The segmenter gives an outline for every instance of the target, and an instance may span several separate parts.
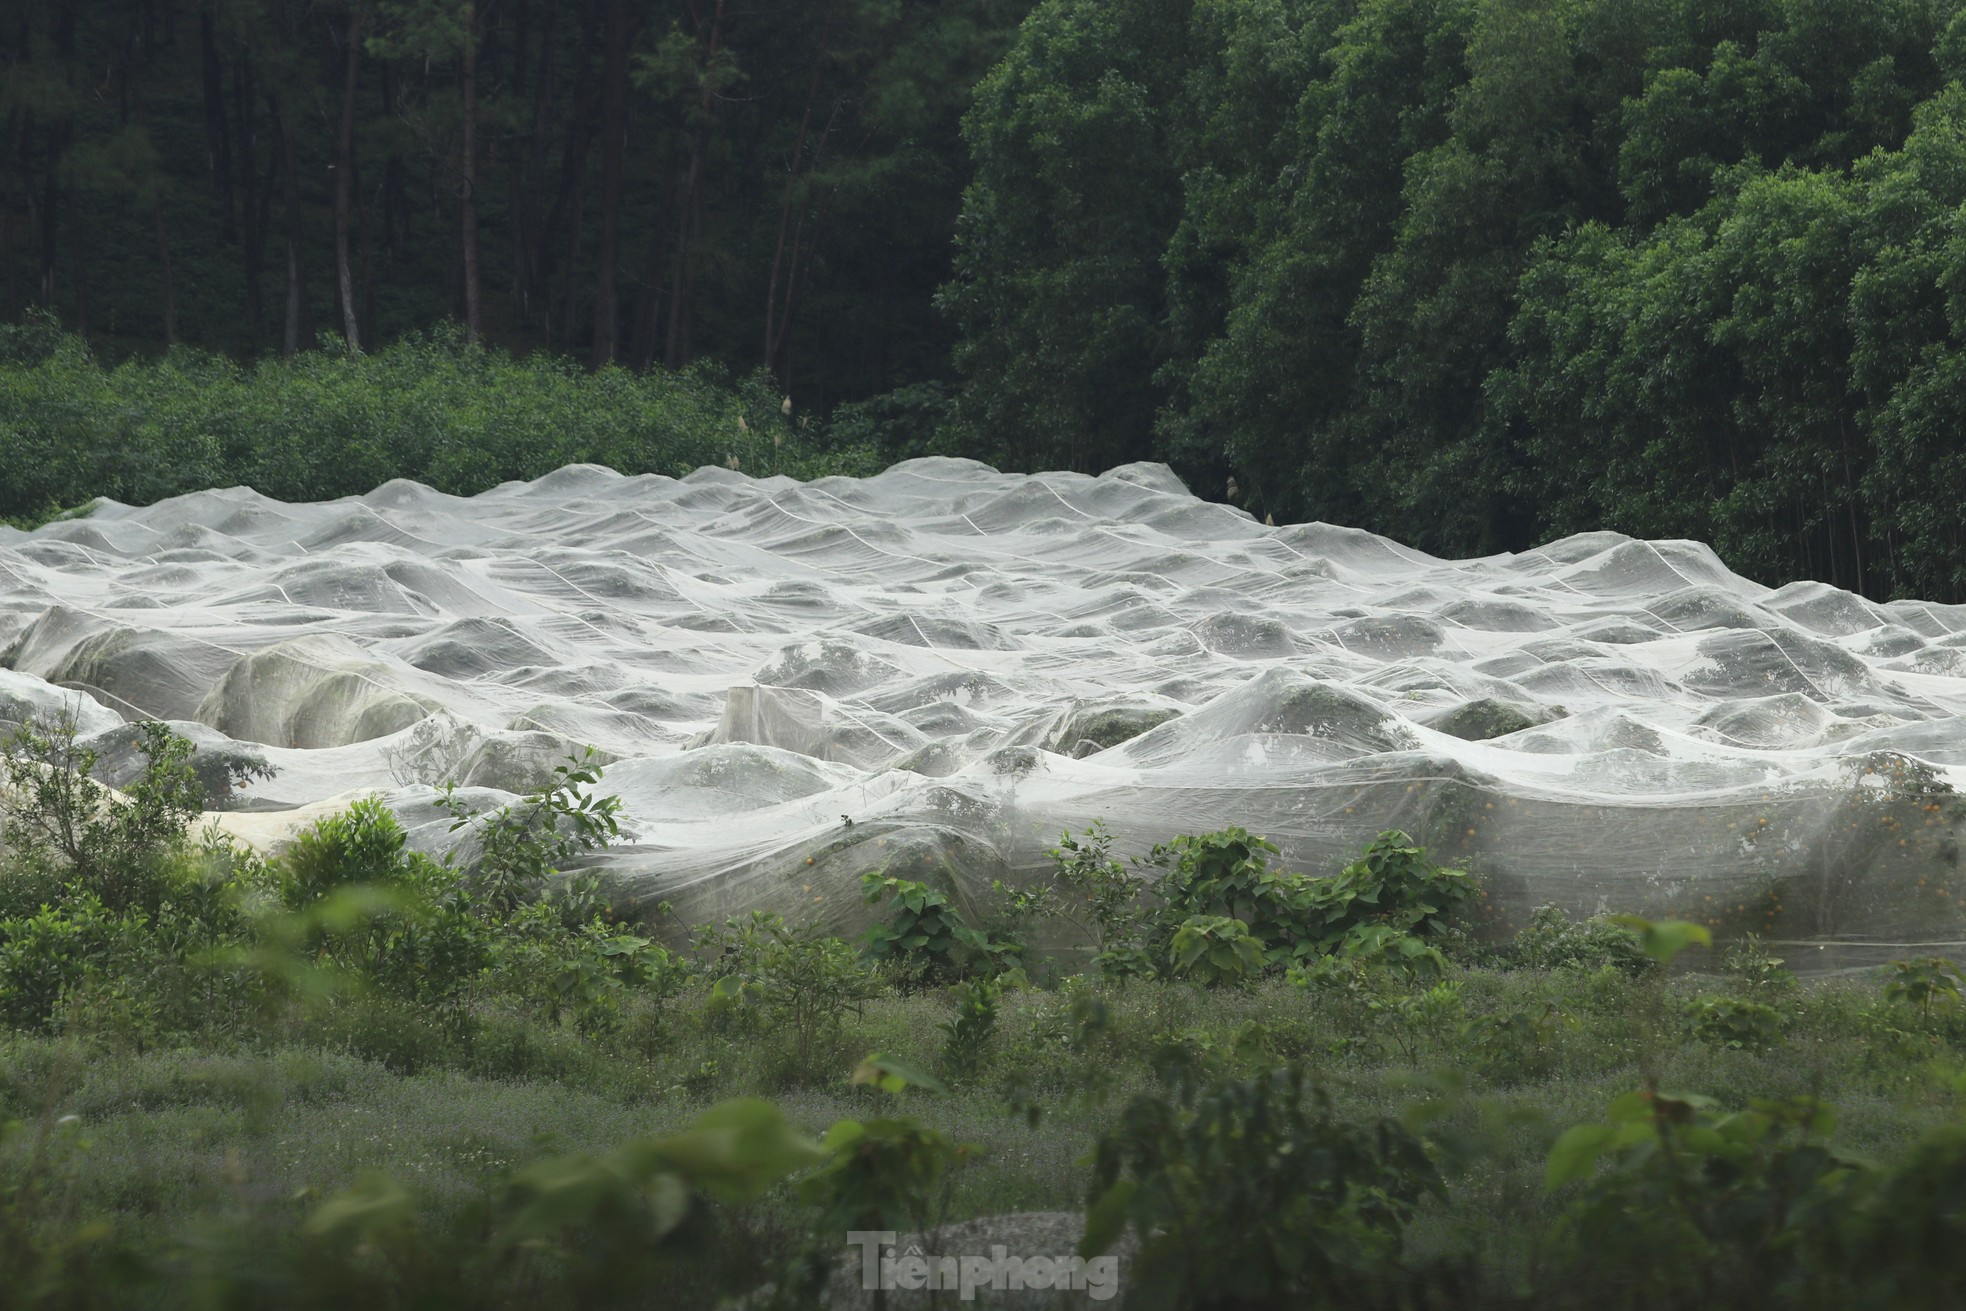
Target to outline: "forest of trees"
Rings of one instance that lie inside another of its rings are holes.
[[[975,171],[958,229],[957,278],[943,296],[958,325],[964,414],[976,431],[1011,435],[1018,460],[1092,467],[1157,451],[1209,489],[1232,473],[1254,512],[1357,524],[1448,555],[1524,548],[1563,533],[1600,528],[1709,541],[1735,569],[1769,583],[1813,577],[1876,596],[1966,597],[1966,12],[1958,0],[1044,0],[979,91],[966,129]]]
[[[167,0],[14,0],[0,24],[0,309],[53,311],[106,359],[180,343],[242,357],[381,343],[449,318],[494,346],[646,371],[711,360],[736,377],[762,370],[824,425],[829,413],[890,457],[937,449],[1016,468],[1081,468],[1162,457],[1210,496],[1229,485],[1255,514],[1342,521],[1449,555],[1515,549],[1586,528],[1701,539],[1761,582],[1815,577],[1875,596],[1966,597],[1966,0],[170,0]]]
[[[311,348],[320,333],[365,346],[450,317],[493,344],[645,369],[706,357],[769,369],[821,405],[941,376],[952,336],[930,299],[949,268],[949,239],[967,175],[958,131],[972,85],[1003,53],[1027,4],[1013,0],[9,0],[0,15],[0,290],[9,317],[40,302],[103,350],[118,355],[180,341],[241,356]]]

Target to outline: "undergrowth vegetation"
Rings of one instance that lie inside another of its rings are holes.
[[[625,917],[579,861],[614,838],[616,809],[591,758],[569,760],[540,791],[483,814],[442,793],[461,842],[448,857],[417,850],[379,798],[317,821],[274,857],[195,829],[203,794],[189,744],[146,725],[146,771],[121,794],[100,786],[70,722],[25,726],[6,745],[0,848],[0,1306],[646,1306],[822,1304],[858,1272],[849,1230],[924,1233],[953,1222],[1028,1210],[1083,1213],[1082,1263],[1124,1254],[1117,1287],[1126,1306],[1890,1307],[1958,1301],[1966,1160],[1966,1011],[1959,969],[1943,959],[1903,960],[1874,978],[1798,981],[1771,946],[1750,937],[1715,950],[1704,926],[1623,918],[1575,922],[1546,906],[1512,939],[1483,942],[1466,928],[1476,882],[1392,832],[1328,876],[1279,870],[1271,844],[1238,829],[1185,837],[1125,860],[1103,828],[1064,837],[1045,876],[1000,889],[990,924],[971,923],[950,890],[871,871],[863,884],[875,923],[854,943],[764,912],[688,927],[665,910]],[[1029,951],[1041,933],[1075,938],[1077,951]]]
[[[508,480],[537,478],[570,463],[595,462],[628,474],[682,475],[708,464],[764,475],[872,474],[881,464],[862,448],[833,448],[782,408],[784,400],[768,377],[731,378],[710,365],[638,375],[613,367],[590,375],[568,359],[542,354],[521,359],[468,341],[452,326],[412,335],[367,355],[324,348],[246,365],[186,348],[108,368],[48,317],[31,317],[23,324],[0,325],[0,459],[10,471],[0,492],[0,516],[26,526],[84,506],[98,496],[138,505],[207,488],[245,485],[277,500],[304,501],[365,493],[394,478],[408,478],[454,494],[473,494]]]

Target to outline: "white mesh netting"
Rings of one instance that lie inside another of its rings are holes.
[[[1327,872],[1381,828],[1397,826],[1482,873],[1505,916],[1536,904],[1688,914],[1795,936],[1869,936],[1897,944],[1961,938],[1955,809],[1945,790],[1966,764],[1966,607],[1873,602],[1814,583],[1769,590],[1730,573],[1705,546],[1595,533],[1481,561],[1440,561],[1361,531],[1316,524],[1274,528],[1192,496],[1164,466],[1132,465],[1099,476],[1002,474],[970,461],[928,458],[868,479],[762,480],[711,468],[679,480],[578,466],[466,499],[395,481],[364,497],[293,506],[233,488],[0,536],[0,722],[81,698],[82,730],[110,744],[122,719],[165,718],[217,755],[249,745],[280,771],[222,822],[265,844],[357,793],[381,790],[426,845],[449,840],[429,785],[447,780],[507,794],[535,786],[575,742],[600,747],[631,838],[604,858],[633,896],[669,900],[690,919],[763,906],[848,927],[863,919],[856,878],[869,867],[941,877],[966,898],[1038,864],[1061,831],[1103,817],[1126,848],[1237,823],[1273,839],[1294,868]]]

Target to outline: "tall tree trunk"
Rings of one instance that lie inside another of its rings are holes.
[[[529,157],[529,143],[514,141],[508,160],[508,228],[512,243],[512,259],[510,292],[516,320],[521,329],[529,325],[527,276],[526,167]],[[527,70],[527,46],[530,35],[531,0],[516,0],[514,11],[513,61],[509,94],[515,99],[524,95]]]
[[[828,0],[820,34],[814,66],[792,156],[789,163],[781,207],[780,221],[769,278],[764,320],[763,365],[775,373],[782,344],[782,331],[778,326],[781,269],[792,224],[793,203],[814,107],[828,52],[836,0]],[[791,292],[788,284],[786,298],[789,306]],[[783,317],[789,327],[789,309]]]
[[[306,290],[300,256],[300,235],[301,219],[297,167],[292,122],[283,112],[279,96],[269,88],[266,95],[278,145],[282,200],[285,222],[286,296],[281,348],[283,356],[292,356],[305,345],[304,335],[309,317],[306,302]]]
[[[19,317],[19,307],[13,255],[13,225],[11,208],[0,209],[0,268],[5,268],[7,318],[11,321]]]
[[[373,251],[371,238],[370,207],[363,195],[358,173],[352,181],[356,197],[361,257],[361,270],[363,293],[362,321],[367,335],[372,341],[376,330],[376,314],[373,272]]]
[[[233,93],[241,160],[238,176],[241,186],[241,208],[247,325],[252,350],[257,353],[264,339],[264,316],[262,280],[266,227],[265,196],[270,189],[271,178],[263,188],[259,183],[257,138],[251,114],[256,95],[250,60],[243,56],[234,69]]]
[[[643,294],[637,312],[630,357],[634,368],[644,372],[653,365],[657,341],[658,316],[664,287],[664,264],[668,246],[668,230],[678,184],[678,165],[673,155],[669,161],[657,220],[652,229]]]
[[[234,212],[235,201],[230,126],[224,100],[222,65],[215,38],[215,18],[208,7],[200,12],[200,35],[203,97],[208,153],[208,168],[222,205],[221,238],[228,245],[237,239]]]
[[[621,178],[626,132],[627,58],[629,39],[628,6],[626,0],[607,0],[603,71],[602,166],[602,233],[596,282],[591,363],[596,371],[615,360],[618,316],[616,301],[616,279],[619,249]]]
[[[571,196],[571,209],[568,221],[569,233],[565,264],[562,277],[562,309],[563,323],[561,338],[563,343],[571,344],[576,334],[576,323],[578,308],[578,286],[579,258],[582,245],[584,209],[584,188],[576,187]]]
[[[67,203],[72,263],[71,279],[74,285],[74,311],[77,335],[86,339],[89,332],[89,311],[85,276],[86,258],[84,247],[85,226],[81,220],[75,180],[71,173],[67,190]]]
[[[177,307],[173,269],[165,227],[162,198],[160,194],[153,202],[154,228],[161,268],[163,301],[164,343],[167,349],[175,343],[177,327]]]
[[[350,352],[358,353],[362,350],[359,316],[355,298],[349,234],[350,199],[354,167],[353,141],[360,44],[364,16],[360,5],[351,5],[347,26],[343,96],[335,172],[334,231],[337,287],[345,341]]]
[[[1849,426],[1842,411],[1841,398],[1839,398],[1838,428],[1839,444],[1845,477],[1846,502],[1851,534],[1852,555],[1854,560],[1857,593],[1861,595],[1866,593],[1866,575],[1863,554],[1863,535],[1861,531],[1858,512],[1860,496],[1849,449]]]
[[[264,89],[280,155],[282,195],[286,232],[286,273],[287,293],[282,339],[282,355],[291,356],[304,347],[309,318],[300,253],[301,218],[299,192],[299,177],[291,117],[284,112],[280,93],[273,86]],[[286,0],[274,0],[271,15],[276,47],[284,49],[288,37]]]
[[[798,292],[803,288],[810,275],[812,259],[837,192],[837,186],[829,191],[811,225],[810,235],[801,243],[801,238],[806,232],[803,216],[794,232],[786,287],[775,341],[778,353],[771,364],[789,394],[791,387],[790,329]]]
[[[244,56],[234,68],[233,95],[241,160],[237,175],[241,186],[241,207],[247,328],[252,350],[257,353],[263,341],[263,302],[262,279],[265,225],[258,174],[258,148],[251,115],[255,96],[250,60]]]
[[[527,329],[534,323],[534,236],[537,222],[538,204],[531,181],[540,176],[542,158],[541,125],[552,68],[552,40],[558,0],[547,0],[546,20],[542,31],[530,122],[522,142],[515,142],[509,159],[510,231],[512,242],[512,295],[518,324]],[[516,99],[526,94],[533,0],[518,0],[515,15],[511,95]]]
[[[31,254],[38,254],[37,243],[43,220],[41,205],[37,198],[36,178],[30,164],[30,144],[35,126],[32,113],[18,112],[18,129],[15,135],[16,149],[16,167],[20,180],[26,220],[26,237]],[[13,268],[11,261],[8,266],[11,276]],[[29,292],[31,300],[38,292]]]
[[[694,241],[700,229],[702,185],[708,147],[710,117],[714,104],[709,73],[720,50],[721,28],[725,0],[716,0],[712,15],[706,55],[702,65],[699,98],[699,121],[692,147],[690,169],[679,222],[677,248],[671,279],[670,307],[665,346],[665,365],[672,369],[679,367],[688,353],[690,332],[687,317],[694,279]]]
[[[478,17],[476,0],[464,0],[465,39],[462,60],[463,130],[462,186],[459,209],[460,237],[463,267],[465,321],[468,340],[475,343],[482,337],[477,210],[475,191],[477,167],[478,104],[477,71]]]
[[[594,0],[587,0],[581,14],[581,45],[577,63],[575,101],[561,157],[560,174],[552,204],[536,239],[534,265],[549,342],[554,332],[554,307],[549,287],[557,270],[561,275],[563,313],[566,325],[563,336],[569,338],[573,335],[574,294],[580,244],[583,185],[587,155],[594,129],[597,79],[589,76],[597,28]],[[563,225],[571,225],[572,239],[566,243],[569,254],[563,269],[557,259]]]
[[[409,235],[410,205],[407,194],[407,171],[400,156],[392,153],[386,163],[382,194],[383,215],[382,222],[385,252],[393,262]]]
[[[58,256],[59,164],[67,139],[67,124],[58,122],[50,125],[48,132],[48,152],[43,180],[43,196],[40,207],[40,267],[38,292],[40,300],[46,305],[53,306],[56,289]]]

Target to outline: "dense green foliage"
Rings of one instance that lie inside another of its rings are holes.
[[[0,482],[0,517],[32,519],[103,496],[137,505],[202,488],[246,485],[280,499],[309,500],[364,493],[395,477],[410,478],[456,495],[478,492],[510,479],[533,479],[571,462],[601,463],[626,473],[681,475],[702,466],[727,464],[760,474],[871,473],[879,466],[867,450],[827,450],[784,413],[777,389],[761,374],[737,385],[710,366],[637,375],[614,367],[589,375],[565,360],[539,354],[523,359],[465,342],[453,329],[411,338],[366,355],[314,351],[246,366],[181,347],[159,361],[129,361],[110,369],[95,362],[79,339],[38,321],[0,331],[0,458],[9,472]]]
[[[1388,830],[1368,845],[1361,858],[1331,877],[1314,877],[1269,868],[1276,846],[1239,828],[1179,837],[1134,859],[1134,876],[1111,855],[1111,836],[1097,824],[1081,836],[1064,835],[1048,875],[1013,893],[999,885],[1014,918],[1038,917],[1061,921],[1086,940],[1091,965],[1104,977],[1183,978],[1208,985],[1239,984],[1315,961],[1325,966],[1395,959],[1428,963],[1442,959],[1427,939],[1441,937],[1473,891],[1466,873],[1437,866],[1403,833]]]
[[[1160,452],[1211,493],[1232,472],[1250,510],[1368,527],[1442,553],[1520,549],[1562,533],[1601,529],[1709,541],[1734,568],[1770,583],[1811,576],[1875,595],[1966,596],[1957,450],[1962,387],[1957,215],[1966,187],[1966,11],[1948,0],[1756,0],[1724,6],[1657,0],[1046,0],[981,88],[965,127],[976,170],[958,232],[957,276],[943,296],[959,324],[970,440],[1023,465],[1096,467]]]
[[[310,349],[318,338],[374,346],[451,317],[498,346],[647,369],[708,359],[740,375],[764,365],[793,396],[822,408],[941,377],[951,334],[932,308],[965,178],[958,126],[972,86],[1008,45],[1026,0],[715,0],[700,4],[596,0],[18,0],[0,26],[0,318],[47,306],[112,359],[176,341],[245,358]]]
[[[761,1306],[809,1307],[859,1274],[848,1229],[923,1233],[955,1220],[1042,1208],[1086,1215],[1081,1261],[1125,1244],[1124,1306],[1883,1308],[1957,1300],[1966,1010],[1953,961],[1909,959],[1868,980],[1799,981],[1753,937],[1684,967],[1711,937],[1702,925],[1623,918],[1576,924],[1545,908],[1513,939],[1479,944],[1459,917],[1467,880],[1389,832],[1344,870],[1321,878],[1272,870],[1268,843],[1237,829],[1181,839],[1124,866],[1103,829],[1061,841],[1052,877],[1011,896],[1008,922],[1075,927],[1092,971],[975,932],[935,889],[873,874],[867,890],[885,919],[859,946],[768,914],[678,930],[611,919],[599,887],[559,868],[614,836],[598,767],[576,757],[537,793],[487,815],[449,807],[478,839],[449,861],[419,853],[378,800],[319,820],[273,858],[189,830],[196,753],[160,725],[144,731],[148,767],[120,802],[96,787],[68,725],[32,724],[8,742],[0,891],[0,1292],[7,1306],[640,1306],[658,1284],[668,1305],[706,1307],[750,1289]],[[82,861],[64,843],[71,829],[100,844]]]
[[[78,6],[35,0],[0,39],[0,261],[9,318],[41,306],[82,338],[0,351],[0,516],[37,516],[102,495],[137,501],[219,481],[310,497],[410,476],[463,492],[579,457],[638,471],[739,459],[745,469],[808,471],[814,445],[867,451],[871,461],[939,451],[1029,470],[1166,458],[1199,489],[1283,522],[1319,516],[1455,555],[1524,547],[1596,528],[1707,541],[1737,570],[1770,583],[1814,577],[1871,595],[1966,599],[1961,285],[1958,216],[1966,183],[1966,9],[1951,0],[1214,0],[963,0],[647,7],[624,0],[99,0]],[[112,360],[172,339],[250,359],[280,346],[287,360],[246,371],[204,355],[108,370],[86,363],[85,339]],[[450,316],[501,348],[561,351],[560,363],[416,337]],[[306,350],[318,333],[377,350],[366,363]],[[566,360],[626,366],[580,384]]]

